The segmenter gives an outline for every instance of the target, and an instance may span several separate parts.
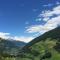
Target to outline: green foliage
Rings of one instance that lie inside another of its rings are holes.
[[[55,29],[48,32],[47,32],[41,36],[40,36],[36,38],[24,47],[25,51],[26,54],[28,49],[30,52],[28,52],[28,54],[32,53],[34,60],[37,60],[35,59],[40,60],[59,60],[60,58],[60,27],[59,27]],[[37,52],[37,53],[36,54],[36,52]]]

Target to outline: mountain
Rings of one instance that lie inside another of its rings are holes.
[[[21,48],[25,46],[27,43],[21,41],[11,40],[9,41],[15,44],[15,45]]]
[[[11,40],[7,40],[0,38],[0,56],[3,55],[3,56],[12,55],[16,56],[19,52],[21,49],[26,43],[19,41]]]
[[[4,39],[0,38],[0,42],[4,43],[6,47],[7,46],[12,47],[14,46],[21,47],[21,48],[26,45],[26,43],[21,41],[17,41],[12,39]]]
[[[40,41],[46,40],[47,38],[56,39],[60,39],[60,27],[58,27],[54,29],[50,31],[49,31],[42,35],[29,42],[28,44],[24,46],[24,48],[28,47]]]
[[[20,53],[22,57],[22,59],[20,60],[25,60],[23,59],[28,60],[60,60],[60,27],[58,27],[54,29],[45,33],[42,35],[36,38],[23,47],[23,48]]]
[[[23,48],[20,49],[20,47],[19,46],[20,44],[17,45],[17,44],[14,43],[12,41],[8,41],[8,40],[6,41],[5,40],[2,40],[0,39],[0,58],[1,60],[60,60],[60,27],[58,27],[43,34],[44,34],[32,40],[32,41],[27,44]],[[7,42],[7,41],[9,42],[9,44],[6,43],[5,42]],[[7,47],[6,47],[6,44],[7,44]],[[4,42],[3,44],[2,42]],[[11,47],[11,48],[10,48]]]

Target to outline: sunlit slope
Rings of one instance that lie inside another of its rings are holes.
[[[58,27],[54,29],[48,32],[47,32],[41,36],[40,36],[36,38],[30,42],[23,48],[23,53],[24,51],[23,55],[22,59],[30,60],[28,59],[33,60],[60,60],[60,27]]]

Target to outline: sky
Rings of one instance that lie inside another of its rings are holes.
[[[38,36],[42,35],[44,33],[55,28],[60,25],[60,19],[59,21],[60,17],[60,1],[58,0],[0,0],[0,37],[6,39],[11,39],[19,41],[22,41],[27,43],[30,42],[30,41]]]

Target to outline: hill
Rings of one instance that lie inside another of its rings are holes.
[[[60,60],[60,27],[58,27],[54,29],[50,31],[49,31],[42,35],[36,38],[30,42],[25,46],[24,47],[22,50],[22,52],[25,52],[23,53],[22,54],[22,60],[24,59],[29,60]]]
[[[21,50],[20,47],[16,47],[20,44],[16,45],[17,44],[10,42],[12,41],[8,41],[10,44],[6,45],[8,46],[7,49],[8,50],[4,50],[7,48],[6,47],[5,41],[6,42],[5,40],[2,40],[0,38],[1,41],[0,42],[0,59],[3,60],[60,60],[60,27],[58,27],[54,29],[45,33],[42,35],[34,39],[23,47]],[[7,55],[5,52],[6,51],[9,53]],[[11,48],[9,49],[8,47],[12,47],[12,50]],[[1,54],[2,51],[4,53]],[[2,41],[4,42],[3,44]]]
[[[0,56],[6,56],[4,57],[11,55],[17,56],[20,50],[26,43],[19,41],[11,40],[7,40],[0,38]]]

